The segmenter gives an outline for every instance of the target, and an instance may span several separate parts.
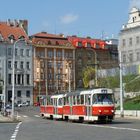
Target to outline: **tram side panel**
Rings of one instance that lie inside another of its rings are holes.
[[[45,109],[45,117],[49,118],[53,118],[54,112],[54,106],[50,105],[47,105]]]

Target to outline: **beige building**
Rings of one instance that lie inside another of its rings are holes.
[[[32,42],[34,50],[33,60],[34,67],[33,65],[34,81],[34,103],[38,102],[39,101],[39,97],[44,97],[42,96],[58,93],[62,93],[68,91],[75,90],[75,48],[69,43],[67,37],[66,39],[63,35],[59,35],[49,34],[45,32],[41,32],[36,34],[32,36]]]

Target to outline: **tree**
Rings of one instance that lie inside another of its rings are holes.
[[[95,79],[95,69],[93,67],[89,66],[87,67],[83,70],[82,76],[83,74],[83,79],[84,87],[87,88],[89,87],[89,82],[93,79]]]

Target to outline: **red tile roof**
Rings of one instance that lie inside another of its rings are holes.
[[[68,40],[67,38],[66,38],[62,35],[49,34],[45,32],[40,32],[42,33],[38,33],[31,36],[32,38],[32,43],[35,45],[53,45],[60,46],[65,45],[70,42]]]
[[[67,39],[63,36],[63,34],[58,35],[54,34],[50,34],[46,32],[42,32],[38,33],[31,36],[38,37],[42,37],[55,39],[53,38],[61,39],[59,38],[63,39]]]
[[[20,38],[22,36],[27,40],[28,40],[28,36],[23,28],[19,26],[14,26],[13,24],[13,26],[9,24],[6,22],[0,22],[0,33],[2,36],[4,40],[5,41],[9,41],[9,38],[7,38],[11,35],[14,36],[15,41],[16,40]]]

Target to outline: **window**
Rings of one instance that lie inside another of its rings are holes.
[[[53,57],[53,51],[48,51],[48,57],[51,58]]]
[[[126,56],[127,55],[123,54],[123,61],[125,64],[126,60]]]
[[[30,91],[26,91],[26,97],[30,97]]]
[[[17,97],[21,97],[21,91],[19,89],[17,92]]]
[[[139,44],[140,43],[140,39],[139,36],[136,36],[136,44]]]
[[[130,53],[129,56],[129,61],[132,62],[133,60],[133,53]]]
[[[30,50],[28,48],[26,51],[26,56],[29,57],[30,55]]]
[[[26,67],[29,71],[30,67],[30,63],[28,62],[26,62]]]
[[[23,69],[24,67],[23,66],[24,62],[22,60],[20,63],[20,68]]]
[[[26,76],[26,82],[28,86],[30,83],[30,75],[28,73]]]
[[[132,38],[129,38],[129,45],[132,46]]]
[[[52,68],[52,62],[48,62],[48,68]]]
[[[51,41],[49,39],[48,44],[49,45],[51,45]]]
[[[23,56],[24,56],[24,50],[22,48],[20,51],[20,55]]]
[[[73,53],[71,51],[69,54],[69,58],[72,58],[73,57]]]
[[[18,50],[19,49],[15,48],[15,56],[19,55],[18,54]]]
[[[57,65],[58,68],[62,68],[62,63],[60,62],[58,62]]]
[[[8,61],[8,68],[11,69],[12,67],[12,62],[10,61]]]
[[[91,43],[87,43],[87,47],[91,47]]]
[[[8,74],[8,84],[10,84],[11,86],[12,82],[12,75],[10,74]]]
[[[20,74],[17,75],[18,77],[17,76],[18,84],[21,84],[21,75]]]
[[[137,61],[140,60],[140,52],[138,52],[136,53],[137,57],[136,55]]]
[[[124,38],[122,41],[122,46],[125,47],[126,46],[126,42]]]
[[[17,61],[15,61],[15,69],[19,68],[17,66]]]
[[[57,57],[60,58],[62,57],[62,55],[61,51],[58,51],[57,53]]]
[[[56,45],[59,45],[59,43],[60,42],[56,41]]]
[[[78,42],[78,47],[82,47],[82,42]]]
[[[11,56],[12,54],[12,49],[10,48],[8,48],[8,55]]]

